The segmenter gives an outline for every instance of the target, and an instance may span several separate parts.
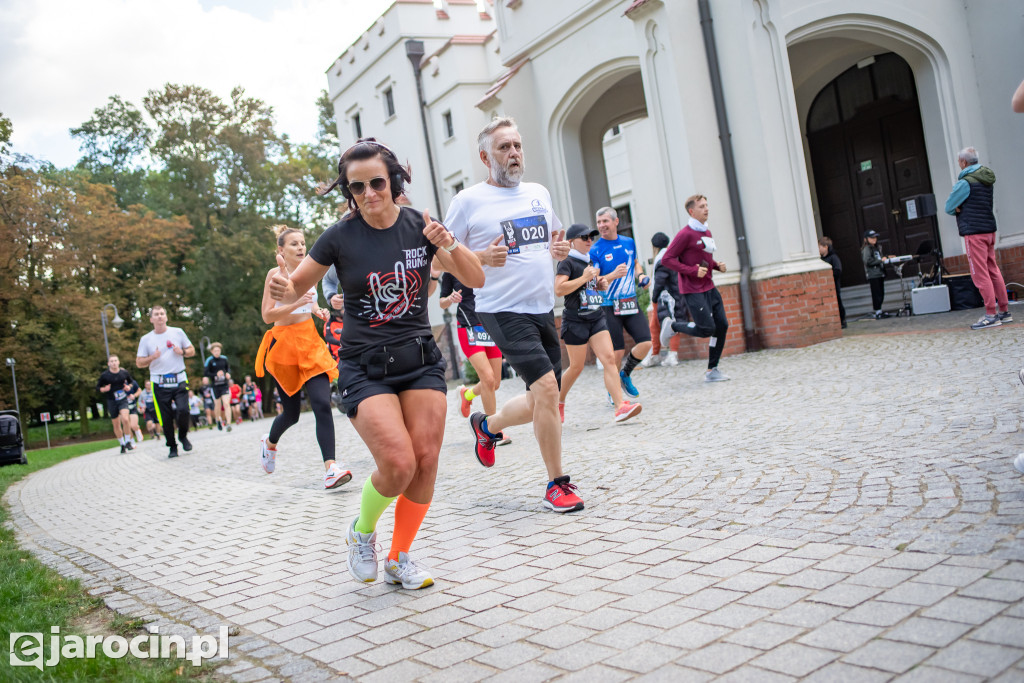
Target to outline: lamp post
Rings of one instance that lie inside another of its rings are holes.
[[[19,423],[21,422],[20,415],[20,407],[18,397],[16,382],[15,366],[16,362],[14,358],[6,358],[6,364],[11,368],[13,388],[16,407],[16,411],[18,414]]]
[[[430,172],[434,200],[439,215],[442,210],[430,139],[429,128],[427,118],[426,103],[423,92],[422,74],[420,67],[425,51],[423,41],[415,40],[406,40],[405,45],[407,57],[412,65],[417,88],[417,96],[420,112],[426,150],[428,167]]]
[[[209,349],[210,341],[209,336],[202,336],[199,341],[199,348],[201,355],[201,361],[204,368],[205,368],[205,356],[204,349]]]
[[[115,328],[120,329],[124,322],[120,317],[118,313],[117,308],[113,303],[107,303],[101,309],[101,322],[103,331],[106,354],[106,358],[109,359],[110,355],[107,335],[106,322],[107,321],[106,310],[109,307],[114,309],[114,316],[111,322]]]

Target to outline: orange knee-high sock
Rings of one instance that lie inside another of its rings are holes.
[[[391,549],[387,558],[398,561],[400,552],[408,553],[412,543],[430,507],[430,503],[415,503],[403,495],[399,495],[396,504],[394,526]]]

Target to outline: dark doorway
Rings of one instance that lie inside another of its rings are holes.
[[[629,203],[615,208],[619,222],[616,232],[618,235],[630,237],[635,239],[633,233],[633,224],[631,216],[631,209]]]
[[[917,94],[912,72],[908,64],[895,53],[885,53],[863,61],[838,76],[817,95],[809,111],[806,127],[823,234],[833,239],[833,246],[843,263],[842,287],[866,283],[860,251],[865,230],[874,229],[880,233],[879,245],[884,254],[914,254],[922,242],[929,241],[938,246],[936,218],[906,215],[906,198],[932,191]]]

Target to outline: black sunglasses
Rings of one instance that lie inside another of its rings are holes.
[[[577,238],[582,240],[589,241],[593,241],[595,237],[591,234],[585,234],[587,235],[582,235]]]
[[[355,181],[348,183],[347,187],[353,195],[362,195],[365,191],[367,185],[376,192],[382,192],[387,186],[387,179],[383,177],[375,177],[367,182],[361,181]]]

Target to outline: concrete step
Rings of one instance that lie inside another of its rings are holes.
[[[867,284],[842,288],[841,294],[848,321],[874,314],[871,304],[870,286]],[[883,309],[893,314],[902,307],[902,301],[900,283],[899,278],[885,281],[885,295],[883,299]],[[907,278],[905,282],[907,289],[907,300],[910,301],[910,290],[918,284],[915,278]]]

